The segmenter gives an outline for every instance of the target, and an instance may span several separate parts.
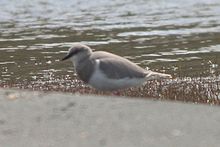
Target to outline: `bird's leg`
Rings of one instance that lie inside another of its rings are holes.
[[[112,92],[113,96],[120,96],[120,90],[116,90]]]

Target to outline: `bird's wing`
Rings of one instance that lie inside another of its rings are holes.
[[[107,77],[114,79],[127,78],[144,78],[146,75],[146,71],[134,63],[133,63],[126,59],[122,58],[115,58],[111,57],[109,58],[105,58],[99,59],[99,65],[100,69],[103,73],[107,75]]]

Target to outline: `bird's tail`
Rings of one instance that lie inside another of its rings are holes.
[[[171,75],[167,74],[161,73],[150,71],[149,70],[146,74],[146,80],[151,80],[166,79],[170,79],[173,77]]]

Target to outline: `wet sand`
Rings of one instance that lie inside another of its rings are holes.
[[[148,81],[140,87],[136,87],[123,90],[116,91],[110,92],[105,92],[96,90],[88,85],[84,83],[76,77],[69,77],[60,78],[51,76],[46,79],[39,78],[34,80],[29,81],[6,83],[0,83],[0,87],[5,88],[12,88],[25,89],[34,91],[53,92],[62,92],[74,94],[98,95],[111,96],[117,96],[136,97],[146,99],[153,98],[156,100],[170,100],[175,101],[188,102],[196,104],[220,105],[220,80],[219,76],[204,78],[192,78],[188,77],[184,78],[177,78],[166,80]]]

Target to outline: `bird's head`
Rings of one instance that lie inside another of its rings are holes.
[[[85,45],[79,43],[75,43],[69,50],[69,51],[66,56],[61,60],[63,61],[69,59],[76,65],[85,58],[91,55],[92,51],[93,50],[89,47]]]

